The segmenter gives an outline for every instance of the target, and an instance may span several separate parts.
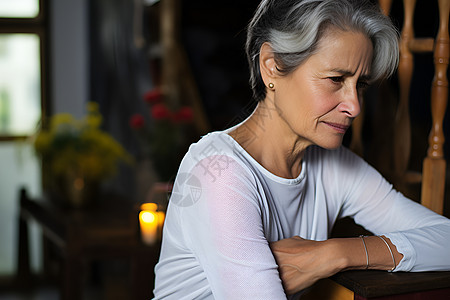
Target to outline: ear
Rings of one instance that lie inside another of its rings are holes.
[[[276,63],[275,63],[273,51],[271,46],[269,43],[265,43],[261,46],[259,60],[261,76],[263,80],[265,85],[268,86],[269,83],[274,82],[274,80],[277,76],[276,67]]]

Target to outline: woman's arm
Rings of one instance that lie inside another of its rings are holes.
[[[318,241],[306,240],[299,237],[290,238],[271,243],[271,248],[279,266],[279,270],[285,291],[289,294],[293,294],[310,286],[320,279],[331,276],[341,271],[353,269],[368,269],[391,270],[399,263],[403,256],[387,237],[369,236],[368,237],[332,239],[324,241]],[[381,239],[384,238],[388,245]]]
[[[258,201],[258,192],[255,188],[252,175],[232,158],[222,155],[201,160],[192,171],[191,175],[200,181],[201,191],[200,199],[192,206],[183,208],[181,221],[182,225],[183,235],[188,241],[188,246],[192,251],[205,273],[215,299],[287,299],[278,272],[278,268],[266,238],[262,222],[261,211]],[[216,166],[210,162],[225,163],[218,173],[211,168],[205,172],[205,165]],[[214,171],[214,175],[208,171]]]
[[[344,148],[334,152],[326,152],[326,156],[320,156],[322,182],[327,184],[323,186],[327,201],[332,209],[330,215],[334,218],[334,211],[339,211],[338,218],[348,216],[354,218],[355,222],[375,234],[383,236],[390,247],[396,266],[395,271],[417,271],[450,270],[450,220],[432,212],[421,205],[406,198],[395,190],[379,173],[354,154]],[[291,292],[308,286],[320,278],[328,277],[342,270],[366,268],[367,258],[361,238],[339,239],[332,239],[322,242],[306,241],[296,237],[274,243],[271,246],[280,268],[280,275],[287,291]],[[369,261],[369,269],[391,270],[393,266],[393,259],[385,243],[378,236],[364,237]],[[299,256],[298,269],[289,266]],[[305,273],[299,277],[299,270]]]
[[[450,246],[450,219],[435,213],[416,202],[409,199],[394,189],[392,185],[383,178],[376,170],[350,151],[344,149],[337,153],[340,157],[334,157],[335,167],[331,167],[332,171],[330,181],[334,178],[337,186],[330,192],[337,195],[343,200],[336,199],[336,205],[339,209],[340,213],[338,217],[352,217],[355,222],[374,234],[386,236],[396,246],[396,250],[404,255],[394,271],[427,271],[450,270],[450,256],[448,250]]]

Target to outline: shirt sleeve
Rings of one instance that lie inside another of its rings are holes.
[[[450,220],[407,198],[397,191],[373,168],[356,155],[347,150],[342,152],[340,171],[341,187],[345,186],[343,198],[345,199],[341,215],[353,217],[356,222],[375,234],[387,236],[404,256],[395,271],[427,271],[450,270]]]
[[[287,299],[279,276],[278,268],[264,233],[257,187],[252,174],[232,158],[225,155],[219,155],[206,158],[198,163],[191,171],[191,176],[197,178],[201,187],[198,201],[194,205],[184,208],[181,215],[181,225],[186,242],[198,260],[206,275],[215,299]]]

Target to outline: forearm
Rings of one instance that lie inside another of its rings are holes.
[[[333,247],[339,256],[343,257],[344,264],[340,270],[340,271],[354,269],[366,269],[389,270],[394,270],[404,256],[398,251],[394,244],[385,236],[365,236],[367,237],[331,239],[326,241],[334,246]]]
[[[400,262],[403,257],[389,239],[385,238],[386,244],[379,236],[372,236],[361,238],[348,238],[332,239],[322,242],[307,240],[297,237],[282,240],[271,244],[272,251],[279,267],[279,271],[286,293],[291,294],[297,292],[310,286],[320,279],[331,276],[343,270],[360,269],[367,269],[390,270],[394,267],[394,260],[396,265]]]

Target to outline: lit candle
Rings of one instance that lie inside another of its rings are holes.
[[[153,245],[156,241],[158,237],[158,229],[159,225],[158,216],[158,212],[156,212],[156,203],[154,207],[149,205],[150,204],[146,204],[141,207],[141,211],[139,214],[141,237],[143,242],[148,245]]]

